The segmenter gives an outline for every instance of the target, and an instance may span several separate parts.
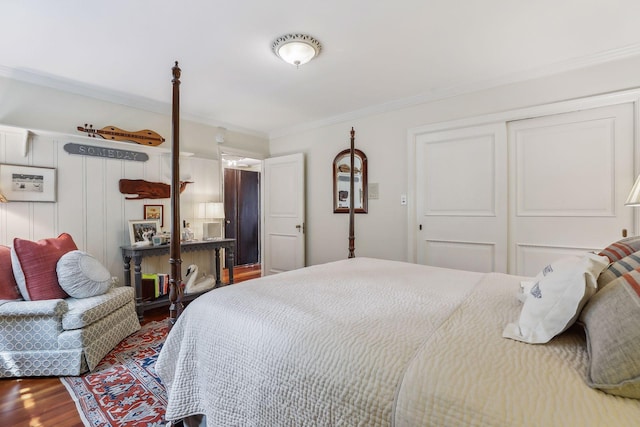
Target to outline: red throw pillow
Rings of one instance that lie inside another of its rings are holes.
[[[10,300],[21,299],[21,298],[13,272],[11,260],[11,248],[9,247],[0,245],[0,300]]]
[[[36,242],[15,238],[13,242],[12,262],[15,278],[22,297],[26,300],[39,300],[63,298],[68,297],[67,293],[61,288],[58,282],[56,270],[58,260],[66,253],[78,249],[70,234],[63,233],[56,238],[43,239]]]

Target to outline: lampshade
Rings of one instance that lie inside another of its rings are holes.
[[[206,219],[218,219],[225,218],[224,203],[220,202],[206,202],[199,205],[199,217]]]
[[[640,175],[639,175],[635,182],[625,203],[626,206],[640,206]]]
[[[286,62],[297,67],[308,62],[319,54],[321,50],[321,45],[317,40],[310,36],[302,34],[286,34],[275,40],[272,45],[272,49],[275,54]]]

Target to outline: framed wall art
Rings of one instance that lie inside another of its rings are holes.
[[[132,246],[137,246],[152,245],[152,237],[160,232],[160,224],[159,220],[144,219],[146,220],[129,220],[130,241]]]
[[[160,221],[160,227],[164,226],[163,214],[163,210],[164,206],[162,205],[150,205],[144,204],[144,219],[147,220],[151,219]]]
[[[6,164],[0,164],[0,193],[4,195],[9,202],[15,201],[36,202],[56,202],[56,169],[53,168]]]

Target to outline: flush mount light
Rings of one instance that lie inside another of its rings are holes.
[[[321,50],[320,42],[311,36],[303,34],[287,34],[277,38],[273,43],[272,48],[273,52],[284,61],[297,67],[308,62],[319,54]]]

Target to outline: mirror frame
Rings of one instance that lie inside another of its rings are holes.
[[[354,203],[354,213],[368,213],[368,189],[367,166],[367,157],[360,149],[354,149],[354,156],[360,159],[362,167],[361,166],[362,184],[362,207],[355,207],[355,200]],[[350,149],[346,149],[337,154],[333,162],[333,169],[332,173],[333,177],[333,201],[334,213],[349,213],[349,207],[338,207],[338,202],[339,198],[338,191],[338,166],[341,160],[346,156],[348,160],[348,164],[350,164]],[[354,193],[356,187],[354,183]],[[358,160],[354,160],[355,163]]]

